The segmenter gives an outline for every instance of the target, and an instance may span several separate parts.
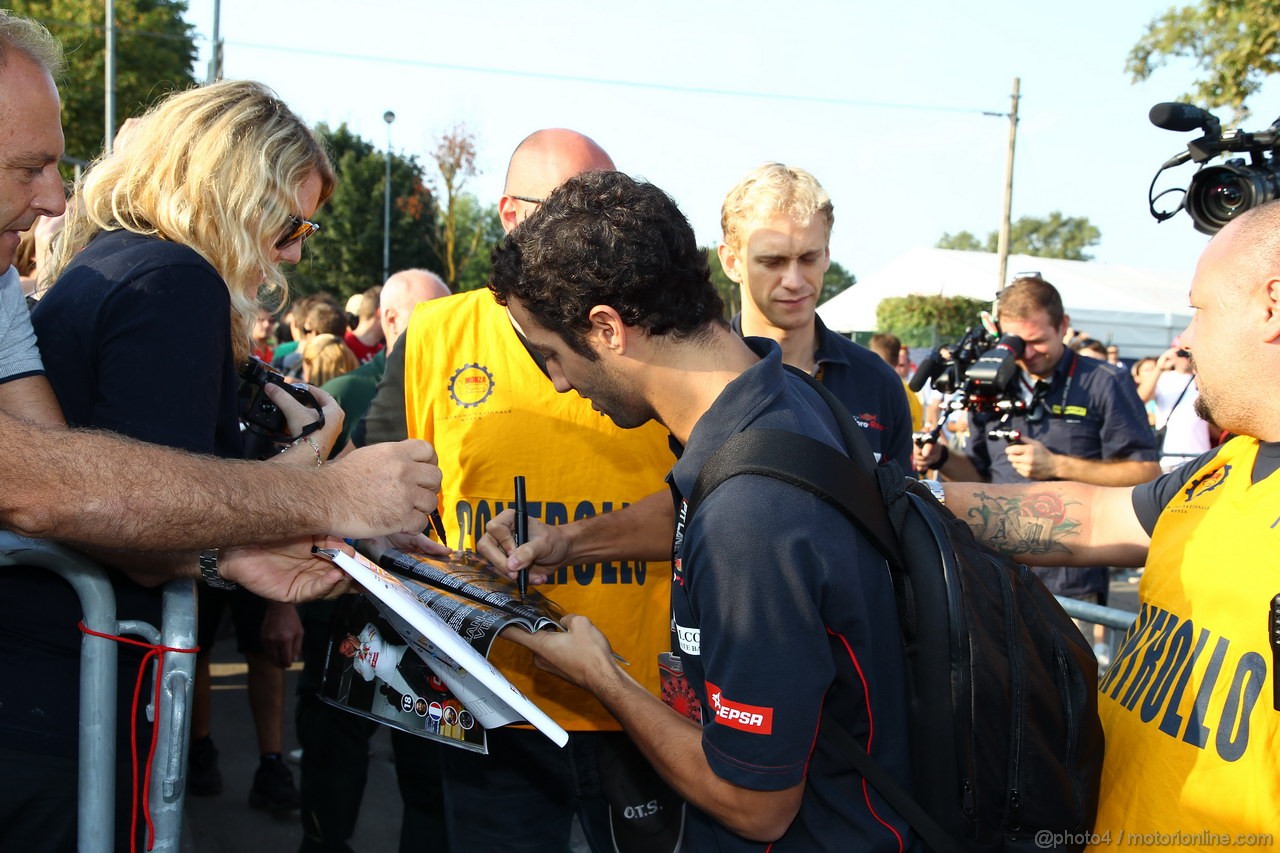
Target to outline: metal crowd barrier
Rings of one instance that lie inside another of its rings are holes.
[[[114,841],[117,704],[116,698],[118,643],[85,633],[81,648],[78,819],[77,836],[79,853],[111,853]],[[106,570],[87,557],[61,545],[0,530],[0,566],[39,566],[58,573],[72,585],[81,603],[85,627],[104,634],[134,636],[149,643],[174,648],[194,648],[196,632],[195,581],[174,580],[164,586],[161,628],[136,620],[118,621],[114,595]],[[147,716],[157,727],[157,742],[148,801],[156,836],[152,851],[179,851],[185,790],[186,759],[195,668],[195,654],[168,653],[163,658],[160,714],[154,706],[155,681],[146,682]],[[145,761],[146,745],[140,743],[139,750]]]
[[[1069,616],[1079,620],[1103,625],[1115,631],[1126,632],[1137,617],[1138,613],[1058,596],[1057,599]]]

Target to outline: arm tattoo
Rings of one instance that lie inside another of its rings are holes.
[[[1068,507],[1079,503],[1075,501],[1064,502],[1056,493],[1044,492],[1022,496],[998,497],[979,491],[972,496],[978,504],[968,510],[966,521],[976,538],[999,552],[1012,556],[1022,554],[1071,553],[1071,549],[1063,541],[1067,536],[1078,535],[1081,522],[1068,517]]]

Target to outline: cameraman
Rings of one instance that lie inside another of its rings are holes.
[[[1029,481],[1069,480],[1104,486],[1131,486],[1153,479],[1160,474],[1152,430],[1130,376],[1106,362],[1081,357],[1063,344],[1069,321],[1056,288],[1037,276],[1014,280],[999,296],[998,317],[1002,332],[1020,337],[1026,344],[1014,382],[1027,408],[1000,425],[1021,435],[992,435],[998,416],[988,412],[971,412],[970,440],[964,453],[952,453],[944,446],[931,442],[915,448],[914,461],[917,470],[939,470],[946,480],[1015,483]],[[1107,567],[1071,568],[1034,569],[1054,594],[1106,604],[1109,579]]]

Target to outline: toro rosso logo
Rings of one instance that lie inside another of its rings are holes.
[[[772,734],[773,708],[750,705],[733,701],[723,696],[722,689],[707,680],[706,687],[713,711],[713,717],[716,723],[732,728],[751,733],[768,735]]]

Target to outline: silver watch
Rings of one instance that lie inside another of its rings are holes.
[[[208,549],[199,554],[199,567],[202,579],[212,589],[233,590],[238,588],[238,584],[227,580],[221,575],[218,565],[219,549]]]

